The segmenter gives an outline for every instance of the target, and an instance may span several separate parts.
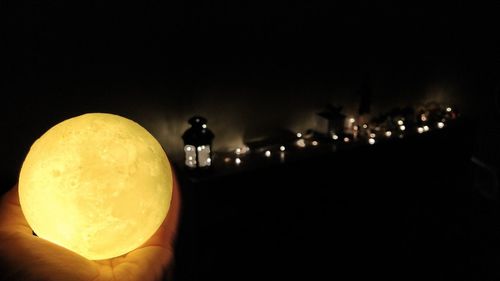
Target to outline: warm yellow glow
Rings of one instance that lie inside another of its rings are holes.
[[[371,145],[375,144],[375,139],[373,138],[369,138],[368,143],[369,141],[370,146]]]
[[[283,146],[280,146],[280,151],[282,151],[282,152],[286,150],[285,146],[281,145]]]
[[[442,122],[438,122],[437,125],[439,129],[440,127],[440,129],[444,127],[444,123]]]
[[[385,133],[386,137],[390,137],[392,134],[392,132],[390,131],[386,131]]]
[[[300,132],[295,135],[299,138],[303,137],[302,136],[302,132],[301,134]]]
[[[422,127],[418,127],[417,130],[417,132],[421,134],[422,133],[424,132],[424,128]]]
[[[244,146],[240,148],[241,147],[239,147],[235,149],[235,154],[238,155],[245,154],[250,151],[250,148],[248,146]]]
[[[306,145],[305,140],[303,139],[298,139],[296,143],[298,147],[305,147]]]
[[[312,144],[313,146],[317,146],[319,143],[316,141],[312,141]]]
[[[265,155],[266,157],[270,157],[271,155],[271,153],[268,149],[266,152],[265,150]]]
[[[138,247],[149,239],[163,222],[169,208],[172,192],[172,172],[167,156],[158,141],[145,129],[135,122],[116,115],[100,113],[90,113],[66,120],[52,127],[33,144],[22,166],[19,181],[19,194],[22,210],[29,224],[38,236],[75,252],[89,259],[95,260],[106,259],[122,255]]]

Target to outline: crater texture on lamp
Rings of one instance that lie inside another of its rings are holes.
[[[164,150],[155,138],[145,129],[138,124],[121,116],[104,113],[89,113],[65,120],[51,128],[33,144],[22,166],[19,179],[19,194],[21,207],[30,226],[39,237],[64,247],[92,260],[107,259],[125,254],[142,245],[155,233],[166,217],[170,204],[172,192],[172,174],[170,165]]]

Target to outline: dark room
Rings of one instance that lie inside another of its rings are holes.
[[[472,1],[437,3],[387,1],[209,1],[199,2],[146,0],[132,3],[9,0],[0,3],[1,39],[1,123],[0,280],[348,280],[376,279],[417,280],[500,280],[500,47],[497,42],[500,1],[483,4]]]

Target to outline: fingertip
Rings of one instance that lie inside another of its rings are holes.
[[[0,229],[4,230],[20,232],[31,235],[32,231],[27,222],[22,211],[19,200],[18,189],[18,185],[16,184],[7,192],[3,195],[0,201]]]
[[[15,185],[2,196],[2,207],[4,203],[18,205],[16,206],[20,206],[19,196],[18,189],[18,184],[16,183]]]

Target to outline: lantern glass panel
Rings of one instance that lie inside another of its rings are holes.
[[[202,167],[206,167],[211,165],[211,156],[210,158],[211,152],[210,145],[203,145],[197,147],[198,152],[198,156],[199,166]]]
[[[196,150],[195,146],[191,145],[187,145],[184,147],[185,155],[185,162],[186,166],[193,168],[195,168],[197,164],[196,153],[195,148]]]

